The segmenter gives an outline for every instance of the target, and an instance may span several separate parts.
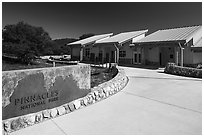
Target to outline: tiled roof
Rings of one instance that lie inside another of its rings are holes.
[[[186,40],[184,41],[190,40],[190,37],[191,39],[193,33],[197,31],[198,29],[202,29],[202,26],[193,26],[191,27],[176,28],[172,29],[159,30],[141,39],[134,43],[147,43],[156,42],[173,41],[177,41]]]
[[[115,35],[106,39],[96,41],[96,44],[101,43],[122,43],[131,39],[147,32],[149,30],[140,30],[142,31],[138,31],[126,32]]]
[[[68,45],[79,45],[77,44],[81,45],[85,45],[96,41],[110,36],[114,34],[112,33],[108,33],[110,34],[105,34],[97,35],[84,39],[74,42],[67,44]]]
[[[193,47],[202,47],[202,36],[194,45]]]

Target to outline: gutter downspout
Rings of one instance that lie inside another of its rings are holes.
[[[181,46],[180,42],[178,43],[181,50],[181,64],[180,64],[183,68],[183,52],[184,48]]]

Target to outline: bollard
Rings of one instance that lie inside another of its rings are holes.
[[[53,60],[53,67],[55,67],[55,62]]]

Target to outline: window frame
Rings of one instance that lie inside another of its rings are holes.
[[[90,48],[85,48],[85,57],[88,57],[89,59],[90,55]]]
[[[120,50],[119,53],[119,57],[121,58],[125,58],[126,56],[126,50]]]

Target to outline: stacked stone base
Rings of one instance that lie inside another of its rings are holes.
[[[14,131],[33,125],[50,119],[66,114],[70,113],[78,109],[80,109],[87,106],[107,98],[123,89],[126,85],[128,81],[128,79],[125,74],[124,70],[120,69],[119,69],[118,73],[114,78],[91,89],[91,90],[92,91],[85,96],[86,97],[80,98],[71,102],[55,108],[51,109],[44,110],[39,112],[26,115],[19,117],[9,119],[2,121],[3,134],[8,134]]]
[[[182,76],[191,77],[198,78],[202,78],[202,69],[191,68],[187,67],[183,67],[175,65],[175,63],[168,63],[165,68],[164,72],[170,74]]]

